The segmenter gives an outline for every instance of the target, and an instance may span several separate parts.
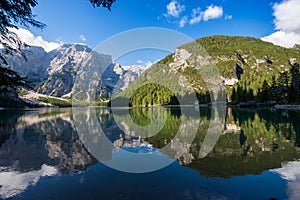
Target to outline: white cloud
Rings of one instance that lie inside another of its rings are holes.
[[[188,18],[189,17],[185,16],[183,17],[182,17],[179,23],[179,27],[181,28],[185,26],[188,20]]]
[[[277,173],[284,179],[290,181],[296,181],[298,175],[299,177],[300,175],[300,170],[299,172],[300,166],[300,162],[294,161],[295,162],[290,162],[285,165],[281,168],[269,170],[276,173]]]
[[[154,63],[148,60],[146,61],[144,61],[140,59],[138,61],[137,59],[138,66],[141,66],[147,68],[151,67],[155,62],[157,62],[156,60]]]
[[[204,11],[203,16],[203,20],[206,21],[210,20],[211,19],[215,19],[219,18],[223,16],[223,8],[218,6],[211,5]]]
[[[266,36],[262,38],[261,39],[265,41],[273,43],[273,44],[285,47],[292,47],[296,44],[300,44],[300,34],[298,34],[294,32],[287,32],[280,30],[282,31],[277,31],[273,33],[270,35]]]
[[[203,15],[203,12],[201,12],[201,8],[199,7],[195,9],[192,9],[192,17],[189,23],[192,25],[193,24],[199,23],[202,19]]]
[[[224,18],[226,20],[231,20],[233,16],[231,15],[226,14]]]
[[[271,171],[279,174],[281,177],[282,178],[288,181],[287,184],[287,190],[288,199],[295,200],[293,199],[298,200],[300,195],[300,162],[295,162],[290,162],[288,163],[284,166],[282,168],[270,170]]]
[[[205,11],[201,11],[201,8],[199,7],[197,8],[192,10],[192,18],[191,18],[189,23],[192,25],[200,22],[201,20],[206,21],[213,19],[217,19],[223,16],[223,8],[218,6],[211,5],[207,7]]]
[[[166,7],[167,9],[167,13],[163,15],[165,15],[167,17],[173,17],[178,18],[183,11],[185,10],[185,6],[181,4],[176,0],[172,0],[169,4],[168,3]]]
[[[300,7],[300,0],[284,0],[280,3],[277,3],[273,5],[274,14],[275,19],[274,21],[276,32],[275,32],[268,36],[263,37],[262,39],[273,43],[279,45],[286,47],[290,47],[294,46],[295,43],[300,44],[300,11],[299,13]]]
[[[138,64],[143,64],[144,62],[144,61],[140,59],[138,60],[137,61]]]
[[[85,36],[83,35],[78,36],[80,37],[80,38],[83,42],[87,40]]]
[[[17,34],[20,39],[27,44],[33,46],[38,46],[43,48],[48,52],[52,50],[57,48],[58,47],[63,43],[61,42],[50,42],[46,41],[41,37],[43,36],[35,36],[29,31],[25,29],[19,28],[20,29],[10,28],[9,30]]]
[[[186,15],[182,16],[181,14],[185,11],[186,13],[186,7],[182,4],[181,4],[179,0],[170,0],[172,1],[168,3],[166,7],[168,11],[164,14],[163,14],[167,19],[169,22],[175,23],[179,25],[180,28],[184,27],[189,21],[190,26],[191,25],[196,24],[202,21],[207,21],[209,20],[221,18],[223,15],[223,9],[221,6],[211,5],[207,7],[203,12],[200,7],[196,8],[193,8],[191,11],[190,18]],[[232,19],[232,15],[226,15],[224,19],[228,20]],[[175,18],[174,21],[170,21],[171,18]]]
[[[6,199],[7,198],[13,197],[19,194],[20,194],[28,188],[28,187],[36,185],[40,178],[46,176],[53,176],[57,174],[57,169],[56,169],[52,166],[42,165],[41,170],[31,171],[23,173],[15,171],[8,171],[0,172],[0,183],[1,187],[0,192],[0,198]]]
[[[299,21],[300,15],[300,0],[286,0],[281,3],[273,5],[275,20],[274,20],[277,31],[278,30],[283,30],[289,32],[300,32],[300,19]]]

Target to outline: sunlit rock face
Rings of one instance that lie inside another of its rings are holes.
[[[141,74],[145,67],[137,66],[121,66],[120,64],[112,62],[112,56],[103,54],[94,51],[86,45],[78,44],[65,44],[49,52],[45,52],[43,48],[33,46],[28,48],[24,51],[26,58],[17,55],[8,57],[8,61],[10,68],[18,72],[22,76],[27,77],[36,91],[40,93],[59,97],[68,95],[69,97],[74,91],[74,86],[76,89],[76,84],[84,84],[84,81],[88,81],[92,79],[92,75],[97,77],[97,81],[93,86],[98,88],[98,93],[103,99],[108,98],[109,94],[113,91],[117,93],[123,90],[137,78]]]
[[[133,65],[131,66],[121,66],[120,64],[116,63],[111,63],[108,67],[104,72],[102,77],[103,77],[104,84],[112,90],[112,94],[117,94],[122,91],[124,90],[140,76],[145,69],[145,67]]]

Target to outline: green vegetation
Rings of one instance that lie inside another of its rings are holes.
[[[100,106],[107,107],[109,106],[109,101],[96,101],[94,105],[96,106]]]
[[[39,97],[38,100],[44,102],[44,103],[48,103],[55,106],[62,107],[72,107],[72,102],[71,102],[68,100],[63,100],[55,98],[48,97],[50,98],[43,97]]]
[[[131,130],[143,137],[149,142],[159,148],[164,146],[166,142],[169,143],[176,134],[179,128],[180,122],[180,115],[174,114],[174,110],[168,108],[158,107],[153,108],[133,108],[129,110],[129,116],[127,112],[123,113],[120,111],[114,113],[115,120],[121,121],[128,125]],[[144,127],[149,126],[146,128]]]
[[[151,118],[150,120],[148,109],[138,108],[134,108],[136,109],[130,109],[129,111],[131,118],[135,124],[138,124],[136,125],[144,127],[151,123]]]
[[[300,146],[300,113],[297,111],[275,111],[267,109],[255,110],[228,109],[226,116],[226,122],[219,118],[217,113],[212,114],[211,108],[200,108],[200,116],[187,116],[194,111],[184,109],[194,109],[193,107],[180,109],[178,108],[160,107],[142,108],[129,108],[129,114],[127,109],[122,109],[114,112],[114,120],[121,122],[130,128],[131,137],[137,139],[139,136],[152,145],[171,158],[183,161],[188,155],[192,155],[190,162],[180,162],[191,168],[198,170],[201,175],[211,177],[220,177],[225,178],[250,174],[259,174],[266,170],[280,168],[282,163],[295,160],[300,159],[300,151],[298,147]],[[216,144],[210,153],[205,158],[199,158],[199,152],[202,146],[208,130],[210,123],[215,123],[216,126],[222,127],[222,132]],[[190,129],[181,129],[181,127],[190,127],[192,121],[200,120],[196,127],[194,127],[197,131],[195,138]],[[110,127],[115,125],[106,120],[109,115],[106,113],[100,116],[100,120],[105,128],[108,123]],[[236,127],[240,129],[235,132],[230,132],[229,127]],[[187,151],[187,154],[181,155],[184,152],[182,148]],[[165,122],[162,126],[156,122]],[[128,134],[129,132],[121,133],[124,134]],[[143,128],[149,126],[146,130]],[[114,134],[108,136],[113,137]]]
[[[254,38],[248,37],[226,36],[211,36],[202,38],[196,40],[197,44],[201,45],[207,52],[215,63],[221,75],[225,78],[239,78],[239,82],[234,85],[225,87],[228,102],[235,104],[240,102],[253,100],[261,102],[275,101],[281,103],[300,103],[299,78],[299,66],[296,62],[300,62],[300,49],[296,48],[285,48]],[[187,67],[174,70],[168,65],[174,61],[174,54],[171,54],[155,64],[141,75],[133,84],[118,96],[132,99],[132,105],[139,105],[172,104],[170,96],[183,96],[195,93],[200,103],[205,103],[210,102],[210,98],[207,85],[203,79],[201,70],[189,62]],[[192,57],[196,55],[197,51],[204,51],[192,42],[178,47],[192,53]],[[182,74],[192,88],[184,87],[179,83]],[[237,75],[237,67],[242,68],[242,73]],[[215,100],[219,94],[214,94]],[[166,88],[173,92],[166,92]],[[152,83],[156,83],[156,85],[148,85]]]
[[[220,137],[212,152],[209,153],[205,158],[201,159],[197,157],[204,136],[203,133],[198,133],[192,146],[192,151],[193,155],[196,159],[190,164],[188,166],[197,170],[200,171],[201,175],[212,177],[221,177],[226,178],[234,176],[249,174],[260,174],[265,170],[279,168],[283,162],[292,161],[296,160],[300,158],[300,153],[298,148],[299,144],[300,129],[298,124],[300,117],[299,112],[291,111],[279,111],[261,110],[256,112],[250,111],[250,112],[237,109],[230,110],[229,110],[227,115],[226,124],[234,124],[241,128],[241,131],[237,133],[228,133]]]
[[[7,92],[0,94],[0,107],[9,108],[23,108],[27,106],[29,106],[27,107],[31,106],[18,97],[16,93],[14,94],[16,95],[10,96],[9,96],[11,92]]]
[[[161,105],[170,104],[177,105],[178,103],[174,93],[168,89],[164,87],[157,84],[147,84],[137,89],[133,95],[130,99],[130,105],[135,106],[143,105],[147,106],[152,105]]]
[[[0,107],[7,107],[11,108],[15,107],[16,108],[23,107],[27,106],[27,103],[20,99],[18,96],[17,92],[18,88],[29,88],[28,82],[27,82],[25,78],[21,77],[14,71],[4,67],[0,66]]]
[[[29,87],[28,84],[28,83],[26,80],[26,78],[21,77],[14,71],[4,67],[0,66],[0,86],[1,88],[8,87],[12,88],[25,87]]]

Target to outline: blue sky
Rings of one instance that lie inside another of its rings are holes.
[[[171,29],[182,33],[194,39],[211,35],[232,35],[251,36],[259,38],[263,38],[276,44],[289,47],[294,43],[300,43],[300,21],[298,17],[300,12],[300,0],[221,0],[127,0],[116,0],[112,7],[112,11],[102,8],[93,8],[88,0],[40,0],[38,6],[33,9],[33,13],[37,15],[36,19],[44,23],[48,26],[42,30],[34,28],[26,28],[34,35],[34,39],[47,42],[53,42],[48,46],[54,46],[58,43],[84,43],[93,48],[106,39],[113,35],[130,29],[146,27],[159,27]],[[148,60],[153,61],[160,56],[150,57]]]

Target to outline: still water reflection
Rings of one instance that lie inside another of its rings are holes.
[[[90,111],[82,109],[74,114],[74,110],[58,109],[45,109],[29,111],[0,111],[0,199],[142,199],[268,199],[272,198],[283,199],[300,199],[300,132],[300,112],[268,109],[258,110],[248,110],[230,109],[222,111],[206,108],[191,107],[182,109],[156,107],[158,108],[141,108],[113,110],[97,108],[95,112],[100,129],[90,119]],[[128,173],[109,168],[108,162],[121,162],[130,169],[136,165],[137,171],[141,166],[146,167],[153,165],[151,162],[165,161],[169,164],[161,169],[147,173]],[[125,152],[137,154],[150,155],[149,159],[139,163],[135,162],[126,163],[130,159]],[[205,147],[209,125],[213,125],[212,136],[207,139],[218,138],[214,147]],[[150,130],[160,127],[155,133],[145,131],[144,127],[154,125]],[[86,124],[75,124],[78,118],[85,119]],[[192,114],[195,109],[200,110],[200,117]],[[157,122],[164,121],[163,125],[159,124],[153,125],[155,118]]]

